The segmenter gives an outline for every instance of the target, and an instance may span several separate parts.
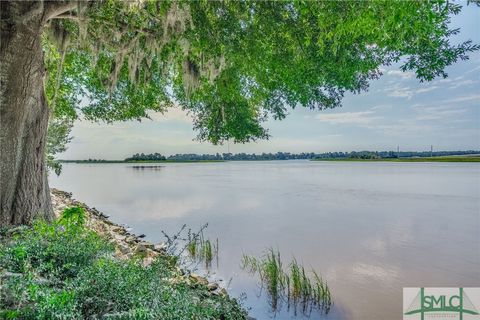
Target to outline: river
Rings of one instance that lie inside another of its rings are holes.
[[[269,247],[280,251],[285,265],[294,257],[307,268],[316,270],[328,283],[332,294],[333,306],[328,314],[310,314],[310,319],[402,319],[402,287],[480,287],[480,165],[476,163],[398,163],[376,162],[266,161],[262,162],[183,163],[165,163],[160,167],[139,169],[130,164],[64,164],[61,176],[50,175],[50,186],[74,193],[74,198],[107,213],[113,221],[131,226],[136,234],[146,234],[146,239],[153,242],[165,241],[161,231],[174,235],[184,223],[194,230],[208,222],[204,235],[219,242],[218,267],[215,261],[211,271],[213,279],[222,279],[232,296],[239,297],[244,293],[243,304],[250,309],[250,315],[258,319],[300,319],[305,316],[284,306],[274,312],[256,277],[242,270],[240,266],[243,253],[259,256]]]

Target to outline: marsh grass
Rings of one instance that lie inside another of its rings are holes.
[[[163,231],[162,232],[166,239],[167,253],[180,258],[182,265],[187,265],[203,263],[208,270],[212,265],[212,262],[215,258],[218,268],[218,256],[219,244],[218,237],[215,241],[205,238],[203,231],[208,227],[208,224],[204,224],[197,232],[193,232],[192,229],[186,229],[186,225],[183,225],[181,229],[178,232],[171,236]]]
[[[260,259],[253,256],[243,255],[242,262],[242,268],[250,273],[259,275],[262,288],[265,287],[269,300],[272,311],[275,312],[280,309],[281,303],[285,299],[288,309],[293,308],[295,315],[300,307],[303,314],[309,314],[315,309],[321,312],[328,313],[332,304],[331,296],[329,288],[326,282],[313,270],[309,273],[294,257],[285,271],[281,258],[280,253],[270,247]]]
[[[218,237],[214,243],[209,239],[204,238],[203,229],[202,229],[197,233],[188,233],[188,239],[186,248],[189,255],[192,260],[203,263],[207,269],[211,267],[212,261],[216,258],[218,266]]]
[[[272,309],[276,310],[278,307],[279,300],[283,291],[285,287],[285,275],[282,268],[282,263],[279,252],[275,252],[272,248],[267,253],[264,261],[260,265],[260,269],[264,275],[262,278],[267,281],[265,281],[266,286],[271,302]]]
[[[192,257],[196,257],[197,253],[197,241],[190,241],[187,245],[187,250],[190,256]]]

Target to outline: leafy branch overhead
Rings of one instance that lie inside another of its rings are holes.
[[[467,54],[480,48],[469,41],[453,45],[449,38],[460,31],[449,27],[450,18],[461,11],[461,5],[443,1],[239,1],[127,1],[105,0],[92,2],[74,1],[45,2],[50,7],[44,41],[46,65],[49,75],[47,82],[47,95],[56,115],[74,118],[81,114],[87,119],[97,121],[110,121],[147,118],[150,110],[162,112],[176,102],[192,113],[199,139],[219,143],[227,139],[243,142],[268,137],[268,133],[261,123],[271,116],[279,120],[286,116],[288,107],[331,108],[339,106],[346,92],[358,93],[368,89],[369,81],[381,77],[380,66],[402,61],[401,70],[413,70],[420,81],[429,81],[438,76],[446,77],[445,68],[460,59],[468,59]],[[80,97],[85,101],[79,108]]]

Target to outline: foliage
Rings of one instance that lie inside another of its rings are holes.
[[[159,259],[148,268],[144,268],[140,264],[132,262],[120,262],[109,259],[103,259],[98,261],[90,268],[81,273],[71,286],[76,288],[77,300],[84,301],[82,308],[84,317],[91,317],[101,315],[109,319],[132,319],[134,314],[136,319],[216,319],[227,316],[233,319],[244,319],[244,313],[237,304],[229,301],[225,298],[215,296],[207,297],[206,287],[191,287],[184,283],[171,284],[167,281],[177,276],[174,266],[167,259]]]
[[[386,158],[409,157],[424,157],[437,156],[460,155],[478,154],[480,151],[469,150],[465,151],[424,151],[420,152],[408,151],[365,151],[314,153],[313,152],[305,153],[296,153],[284,152],[270,153],[254,154],[240,153],[234,154],[230,153],[216,154],[175,154],[167,157],[166,160],[177,161],[219,161],[226,160],[230,161],[241,160],[284,160],[305,159],[328,158]],[[137,160],[148,160],[155,157],[156,154],[137,154],[129,158],[125,159],[126,161]],[[93,159],[91,162],[101,162],[102,160]]]
[[[62,167],[61,162],[55,159],[55,155],[59,154],[67,150],[67,145],[72,139],[71,135],[70,137],[71,128],[73,124],[71,120],[67,118],[52,118],[49,123],[47,134],[45,154],[46,154],[46,163],[48,167],[52,170],[58,175],[61,173]]]
[[[65,52],[65,47],[58,50],[48,41],[47,37],[43,37],[44,57],[46,68],[48,72],[47,80],[45,84],[45,92],[51,112],[50,119],[48,126],[45,151],[47,167],[52,170],[58,175],[62,172],[62,163],[55,159],[55,156],[67,150],[67,144],[73,139],[70,135],[73,122],[77,117],[75,109],[79,102],[78,98],[79,92],[75,90],[73,84],[67,80],[60,86],[62,68],[64,55],[60,54],[59,51]]]
[[[300,305],[302,313],[308,315],[315,309],[321,312],[329,313],[332,302],[331,295],[327,284],[313,269],[311,273],[313,275],[309,277],[304,267],[299,264],[295,258],[289,263],[287,272],[284,268],[282,260],[279,252],[271,248],[265,252],[264,257],[258,258],[244,254],[242,261],[242,268],[250,273],[259,275],[262,286],[265,286],[273,313],[280,309],[282,300],[286,300],[288,308],[293,307],[295,314],[297,311],[297,306]]]
[[[380,159],[380,156],[376,153],[374,152],[370,152],[364,151],[362,152],[351,152],[348,158],[357,159]]]
[[[191,319],[245,319],[245,312],[236,301],[225,296],[217,296],[210,294],[205,286],[192,286],[180,280],[175,257],[163,256],[158,258],[149,267],[144,267],[139,260],[119,260],[113,257],[113,248],[107,241],[85,227],[85,216],[82,208],[70,208],[65,210],[61,218],[51,224],[38,221],[30,228],[2,229],[0,245],[0,318],[13,319]]]
[[[202,262],[205,264],[205,268],[210,268],[214,258],[217,258],[217,264],[218,262],[218,255],[219,243],[217,238],[215,243],[212,244],[212,240],[204,238],[203,229],[202,229],[197,233],[192,233],[189,229],[188,236],[186,242],[186,249],[191,259],[198,262]]]
[[[312,160],[321,161],[381,161],[386,162],[384,161],[393,162],[480,162],[480,155],[476,155],[466,156],[445,156],[423,157],[419,157],[397,158],[398,157],[392,158],[318,158]]]
[[[207,270],[212,266],[212,261],[216,258],[218,268],[218,260],[219,244],[218,237],[215,242],[214,242],[204,236],[204,231],[208,226],[208,224],[203,224],[199,230],[195,232],[190,229],[186,230],[186,225],[183,225],[179,231],[173,235],[168,235],[166,232],[162,231],[162,233],[166,239],[166,251],[177,258],[180,265],[192,266],[197,267],[201,262]]]
[[[134,155],[125,159],[125,161],[161,161],[166,160],[166,157],[158,153],[150,154],[145,155],[144,153],[138,154],[138,153]]]
[[[98,257],[111,251],[111,247],[95,233],[89,230],[83,225],[84,217],[84,211],[80,208],[66,209],[61,219],[51,224],[40,221],[34,223],[32,228],[14,237],[11,243],[7,243],[2,249],[1,257],[2,265],[11,272],[25,273],[33,269],[41,277],[47,277],[54,281],[75,277],[80,270],[88,266]]]
[[[462,6],[445,0],[431,1],[190,1],[132,1],[107,0],[91,2],[78,1],[76,8],[53,17],[47,26],[45,49],[56,51],[52,63],[46,63],[49,74],[47,93],[55,112],[74,118],[81,114],[85,119],[110,121],[148,118],[150,111],[162,112],[174,104],[179,104],[192,114],[199,139],[220,143],[229,139],[242,142],[268,137],[268,131],[261,125],[267,118],[283,119],[290,108],[299,106],[322,109],[339,106],[346,91],[356,93],[366,90],[370,81],[381,76],[380,66],[402,61],[401,70],[414,70],[419,81],[429,81],[438,76],[446,77],[445,68],[459,60],[468,59],[468,53],[480,49],[469,41],[454,45],[449,39],[460,31],[449,27],[451,17],[459,13]],[[80,96],[84,97],[85,106],[78,108],[77,103]]]

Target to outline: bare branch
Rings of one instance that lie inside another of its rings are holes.
[[[51,19],[77,8],[77,3],[78,1],[73,0],[69,0],[67,1],[46,1],[45,4],[45,11],[44,20],[45,22]]]
[[[77,20],[82,20],[82,18],[74,14],[71,14],[67,13],[65,14],[61,14],[53,17],[50,19],[64,19]]]

